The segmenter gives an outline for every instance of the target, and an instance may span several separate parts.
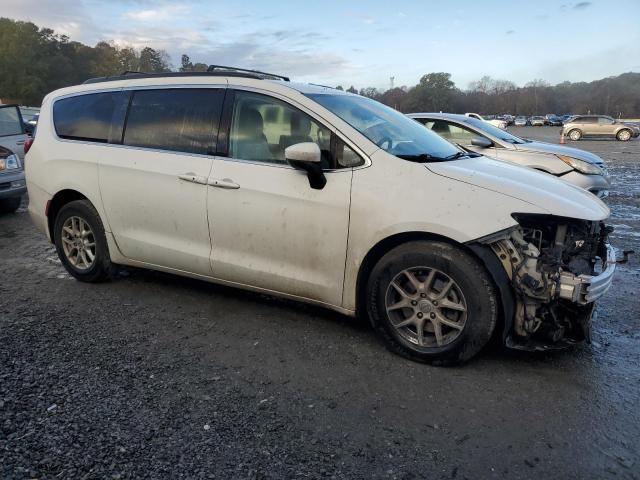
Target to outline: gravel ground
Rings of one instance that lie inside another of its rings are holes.
[[[640,270],[636,259],[620,268],[613,288],[599,305],[594,344],[552,354],[529,354],[493,349],[462,368],[438,368],[412,363],[388,353],[365,324],[325,310],[160,273],[130,269],[108,284],[88,285],[71,280],[57,261],[53,247],[33,228],[24,207],[17,214],[0,216],[0,478],[426,478],[430,479],[549,478],[575,479],[640,478],[640,377],[639,290]],[[640,251],[640,140],[630,142],[582,141],[577,146],[598,153],[609,162],[616,184],[610,198],[616,245]],[[557,142],[558,127],[513,129],[516,134]]]

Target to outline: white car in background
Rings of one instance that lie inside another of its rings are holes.
[[[585,189],[601,198],[607,197],[611,186],[607,167],[603,159],[590,152],[566,146],[524,139],[484,122],[458,114],[436,113],[411,113],[406,115],[419,122],[449,141],[464,148],[489,157],[536,169],[549,174]]]
[[[514,121],[514,125],[517,126],[525,126],[528,124],[528,120],[527,117],[523,116],[517,116]]]
[[[211,67],[208,73],[137,74],[98,79],[51,93],[44,99],[36,137],[26,159],[30,214],[36,226],[54,243],[64,267],[79,281],[96,282],[109,279],[114,263],[145,267],[317,304],[349,315],[367,317],[391,350],[416,361],[449,364],[471,359],[495,336],[510,347],[528,349],[563,346],[589,337],[593,304],[611,285],[616,264],[615,251],[607,241],[609,209],[592,194],[545,174],[460,149],[408,117],[371,99],[326,87],[291,83],[286,77],[225,67]]]
[[[541,116],[532,116],[529,118],[529,122],[531,126],[545,126],[545,118]]]
[[[501,129],[506,129],[508,125],[507,121],[503,120],[495,119],[486,119],[484,118],[480,115],[476,113],[465,113],[465,116],[483,121],[495,126]]]

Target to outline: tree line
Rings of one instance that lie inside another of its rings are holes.
[[[418,84],[412,87],[399,87],[383,91],[372,88],[363,88],[358,91],[352,86],[346,90],[370,97],[406,113],[423,111],[437,112],[441,111],[458,113],[473,112],[485,114],[542,115],[549,113],[561,114],[605,114],[617,117],[628,118],[640,116],[640,73],[631,72],[590,82],[564,82],[553,86],[543,80],[538,79],[528,83],[522,88],[510,81],[494,79],[486,75],[477,81],[471,82],[466,90],[459,89],[453,82],[449,73],[437,72],[423,75]]]
[[[472,83],[464,90],[456,86],[448,72],[426,73],[415,86],[403,86],[382,91],[372,87],[357,89],[352,85],[347,90],[382,102],[403,112],[433,111],[458,112],[476,112],[482,114],[508,114],[529,115],[552,113],[595,113],[626,117],[640,117],[640,73],[628,73],[591,82],[563,83],[553,86],[542,80],[535,80],[520,88],[511,81],[495,79],[485,76]],[[188,55],[182,54],[178,68],[174,67],[166,51],[146,47],[139,49],[102,41],[92,47],[70,39],[47,28],[40,28],[33,23],[0,18],[0,97],[2,101],[37,106],[48,92],[63,87],[81,83],[89,78],[113,75],[128,71],[156,72],[179,71],[206,71],[207,64],[192,61]]]
[[[107,42],[99,42],[93,47],[74,41],[47,28],[40,28],[30,22],[15,21],[7,18],[0,18],[0,97],[6,104],[10,101],[25,105],[38,106],[48,92],[60,88],[81,83],[89,78],[117,74],[127,70],[132,71],[161,72],[170,71],[170,58],[166,52],[148,47],[138,50],[128,46],[120,46]]]

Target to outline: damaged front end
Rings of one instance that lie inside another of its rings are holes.
[[[510,347],[531,350],[543,350],[562,347],[584,340],[591,341],[591,320],[595,301],[611,287],[616,264],[626,261],[627,251],[621,260],[616,259],[616,251],[608,242],[608,236],[613,229],[599,221],[587,221],[546,215],[526,214],[513,214],[519,226],[480,241],[484,246],[489,248],[498,259],[510,285],[512,304],[510,315],[512,319],[504,337],[505,344]]]

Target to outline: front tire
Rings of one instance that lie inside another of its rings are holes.
[[[64,205],[57,214],[54,229],[54,241],[58,255],[63,265],[72,276],[81,281],[95,283],[107,280],[111,277],[113,270],[109,254],[104,228],[98,213],[92,204],[87,200],[77,200]]]
[[[627,129],[623,129],[618,132],[616,136],[617,140],[622,141],[628,141],[630,140],[632,136],[632,132],[631,131]]]
[[[579,141],[582,137],[582,133],[581,131],[577,129],[572,129],[574,130],[569,131],[568,136],[572,141]]]
[[[367,284],[367,307],[369,316],[377,331],[390,350],[412,360],[440,365],[449,365],[467,361],[477,354],[491,339],[497,320],[497,300],[493,285],[484,267],[466,251],[443,242],[431,241],[413,241],[395,248],[382,257],[372,271]]]

